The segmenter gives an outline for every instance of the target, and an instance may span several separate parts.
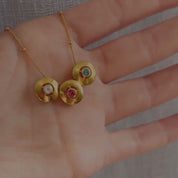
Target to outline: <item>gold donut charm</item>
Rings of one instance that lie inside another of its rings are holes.
[[[84,94],[83,89],[81,85],[78,81],[73,80],[69,80],[65,82],[60,86],[60,96],[64,103],[68,104],[69,105],[73,105],[79,103],[83,98]]]
[[[81,85],[88,85],[94,82],[96,74],[95,68],[94,67],[91,63],[87,62],[81,62],[77,64],[73,69],[73,78],[81,83]]]
[[[40,80],[36,83],[35,88],[35,90],[36,94],[40,101],[41,101],[45,103],[47,103],[51,101],[56,100],[58,97],[58,82],[50,78],[44,78]]]

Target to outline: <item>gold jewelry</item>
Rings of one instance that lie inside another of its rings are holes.
[[[60,96],[63,101],[67,104],[69,105],[73,105],[79,102],[83,99],[84,95],[83,88],[79,82],[75,80],[68,80],[64,82],[60,87]]]
[[[67,37],[68,43],[70,47],[72,55],[73,62],[75,66],[74,65],[73,72],[73,80],[69,80],[63,83],[60,87],[60,96],[64,103],[68,104],[69,105],[73,105],[80,102],[83,98],[84,97],[83,88],[82,86],[85,86],[90,84],[94,82],[95,81],[96,73],[94,66],[91,63],[84,61],[77,63],[76,61],[75,54],[73,48],[72,39],[71,41],[69,30],[66,21],[64,17],[63,12],[59,12],[59,17],[60,15]]]
[[[62,83],[60,87],[57,81],[53,79],[48,77],[42,72],[32,56],[27,49],[23,44],[19,37],[9,28],[5,28],[5,32],[8,32],[13,38],[17,44],[21,49],[21,51],[25,53],[28,58],[32,63],[36,69],[43,77],[43,78],[36,83],[35,87],[35,91],[36,95],[40,101],[47,103],[53,101],[57,99],[60,91],[60,96],[63,102],[69,105],[73,105],[80,102],[83,99],[84,95],[83,87],[81,86],[85,86],[90,84],[94,82],[96,74],[94,66],[90,63],[85,61],[77,63],[76,60],[72,42],[66,21],[62,12],[59,12],[64,28],[66,32],[68,43],[70,47],[72,55],[73,63],[74,63],[73,74],[73,79],[68,80],[63,83]]]
[[[28,58],[32,63],[36,69],[42,76],[43,78],[36,83],[35,87],[35,91],[36,95],[40,101],[47,103],[51,101],[53,101],[57,99],[59,94],[58,89],[58,82],[53,79],[46,77],[46,75],[41,71],[39,67],[35,62],[34,58],[33,58],[25,47],[22,42],[16,34],[11,29],[7,27],[6,29],[5,27],[5,32],[8,32],[10,34],[21,49],[21,51],[25,53]]]

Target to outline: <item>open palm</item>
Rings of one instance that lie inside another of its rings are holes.
[[[1,109],[0,116],[0,173],[3,178],[9,177],[20,178],[43,177],[65,178],[72,177],[83,178],[93,174],[104,166],[119,160],[147,152],[174,141],[178,140],[178,119],[177,115],[150,124],[118,131],[114,133],[110,133],[106,130],[106,126],[125,117],[153,107],[170,100],[178,96],[178,66],[176,65],[167,69],[148,76],[111,85],[106,84],[113,80],[160,61],[176,53],[178,49],[177,43],[178,19],[173,19],[146,30],[118,39],[90,51],[81,48],[128,24],[146,16],[178,5],[178,0],[164,1],[158,5],[155,1],[142,1],[139,5],[129,0],[122,2],[118,0],[95,0],[69,10],[64,13],[71,30],[71,34],[73,38],[74,50],[78,61],[89,61],[96,67],[97,77],[93,84],[84,88],[85,96],[81,103],[71,107],[66,105],[59,99],[55,102],[49,104],[45,104],[38,101],[34,94],[34,86],[40,76],[26,56],[22,53],[9,35],[4,33],[0,37],[0,79],[1,83],[0,102]],[[41,18],[18,26],[14,29],[23,42],[47,76],[53,78],[61,83],[71,78],[73,65],[71,55],[63,25],[57,15]],[[130,9],[128,4],[136,7]],[[102,5],[102,9],[98,8]]]

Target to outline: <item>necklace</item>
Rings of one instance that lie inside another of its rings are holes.
[[[66,81],[60,85],[59,85],[57,81],[53,79],[48,77],[42,72],[40,68],[36,63],[34,59],[18,36],[17,36],[13,30],[9,28],[5,28],[5,32],[8,32],[13,38],[19,47],[20,47],[21,51],[25,53],[27,57],[32,63],[33,65],[43,78],[38,81],[37,82],[35,86],[35,93],[39,100],[45,103],[48,103],[55,100],[60,96],[60,97],[65,104],[72,105],[79,103],[83,98],[84,97],[84,93],[83,86],[89,85],[95,81],[96,73],[94,66],[90,63],[86,61],[84,61],[77,63],[73,47],[73,43],[72,42],[67,24],[62,11],[58,13],[60,17],[66,33],[68,42],[71,52],[74,65],[72,73],[73,78],[69,80]]]

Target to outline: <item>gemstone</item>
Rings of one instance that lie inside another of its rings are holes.
[[[52,94],[54,90],[52,85],[50,84],[46,84],[43,88],[44,93],[47,95],[48,95]]]
[[[77,92],[76,88],[68,88],[66,92],[67,97],[71,99],[72,99],[76,98],[77,94]]]
[[[91,71],[90,70],[89,68],[84,68],[82,71],[83,76],[87,77],[90,76]]]

